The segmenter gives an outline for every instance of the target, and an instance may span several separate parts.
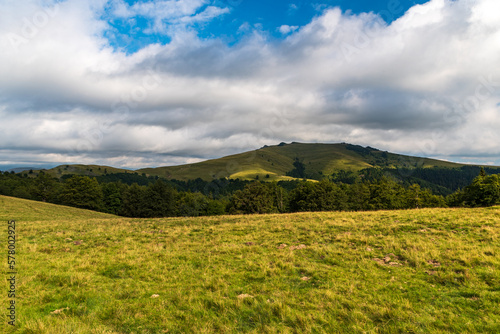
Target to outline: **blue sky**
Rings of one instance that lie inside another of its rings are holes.
[[[193,25],[201,38],[219,38],[229,45],[233,45],[245,38],[249,31],[256,29],[266,32],[270,36],[277,39],[285,38],[290,33],[283,33],[279,28],[283,26],[288,26],[294,30],[306,25],[316,16],[320,15],[326,8],[339,7],[343,11],[353,14],[357,14],[373,12],[379,15],[388,24],[402,16],[410,7],[427,2],[427,0],[413,0],[409,1],[401,0],[375,0],[371,1],[323,0],[311,1],[297,0],[293,1],[285,0],[275,0],[271,1],[261,0],[208,0],[193,13],[200,14],[210,6],[215,6],[227,9],[227,12],[208,22],[203,22]],[[150,44],[157,43],[168,44],[171,40],[168,34],[148,31],[154,21],[141,15],[131,17],[123,18],[108,18],[108,22],[114,29],[107,34],[115,48],[122,49],[129,53],[133,53]],[[125,0],[129,7],[139,3],[148,3],[144,1]],[[165,24],[169,24],[167,19]],[[108,11],[105,16],[109,15]]]
[[[497,63],[500,52],[500,0],[359,1],[163,0],[134,1],[126,0],[9,0],[1,3],[0,18],[0,166],[48,166],[77,163],[133,168],[191,163],[285,142],[351,143],[399,153],[479,164],[500,164],[500,68]]]

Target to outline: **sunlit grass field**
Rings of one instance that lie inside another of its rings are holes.
[[[500,333],[500,208],[474,209],[444,209],[350,213],[306,213],[302,214],[159,219],[129,219],[88,211],[0,196],[0,219],[4,221],[2,251],[4,273],[7,269],[7,219],[17,220],[17,323],[13,330],[3,315],[0,332],[37,333],[479,333]],[[3,275],[0,299],[2,309],[6,315],[8,285]]]

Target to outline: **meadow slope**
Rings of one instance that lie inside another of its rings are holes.
[[[0,332],[37,333],[365,333],[500,333],[500,208],[472,209],[443,209],[354,213],[307,213],[283,215],[231,216],[202,218],[128,219],[82,210],[0,196],[0,219],[17,219],[17,324],[14,330],[2,320]],[[7,281],[2,279],[0,302],[3,309],[7,302]]]

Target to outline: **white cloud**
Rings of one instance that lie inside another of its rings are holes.
[[[291,3],[290,5],[289,3],[288,10],[288,14],[291,15],[295,14],[299,9],[299,6],[297,4]]]
[[[279,30],[288,37],[282,41],[269,41],[265,32],[246,26],[241,32],[247,36],[231,48],[218,39],[200,39],[190,25],[211,20],[226,13],[227,9],[208,6],[206,1],[160,1],[129,6],[122,1],[68,1],[42,6],[39,0],[7,2],[0,15],[0,163],[39,161],[98,163],[131,167],[197,161],[202,158],[216,157],[283,141],[350,142],[400,152],[443,157],[476,155],[500,164],[499,136],[500,69],[497,64],[500,51],[500,25],[494,16],[499,10],[497,0],[435,0],[412,8],[401,18],[389,25],[373,14],[349,15],[331,8],[300,29],[283,25]],[[173,36],[171,44],[149,46],[132,55],[113,50],[104,36],[110,27],[102,18],[110,7],[114,16],[127,19],[140,15],[151,19],[153,28],[168,30]]]
[[[278,30],[281,34],[286,35],[297,30],[300,27],[296,26],[283,25],[279,27]]]
[[[169,35],[175,34],[179,29],[182,30],[193,24],[207,22],[215,18],[230,12],[230,9],[226,7],[206,6],[211,1],[203,0],[165,0],[157,1],[137,2],[132,5],[128,5],[124,0],[112,0],[110,4],[110,11],[114,17],[125,19],[140,17],[146,18],[152,21],[150,28],[144,31],[151,33],[159,33]]]

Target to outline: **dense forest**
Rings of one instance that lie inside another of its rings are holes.
[[[462,206],[473,207],[500,204],[500,175],[490,175],[479,167],[467,167],[459,170],[442,171],[429,169],[395,170],[370,168],[357,172],[339,171],[329,177],[317,182],[303,180],[271,182],[220,179],[209,182],[199,179],[187,181],[170,180],[131,173],[109,174],[93,178],[79,175],[66,175],[60,179],[53,178],[47,173],[41,172],[35,176],[31,173],[18,174],[5,172],[0,174],[0,194],[105,212],[130,217],[153,217],[198,216],[229,214],[275,213],[311,211],[348,211],[406,209],[433,207]],[[303,170],[297,161],[295,174]]]

